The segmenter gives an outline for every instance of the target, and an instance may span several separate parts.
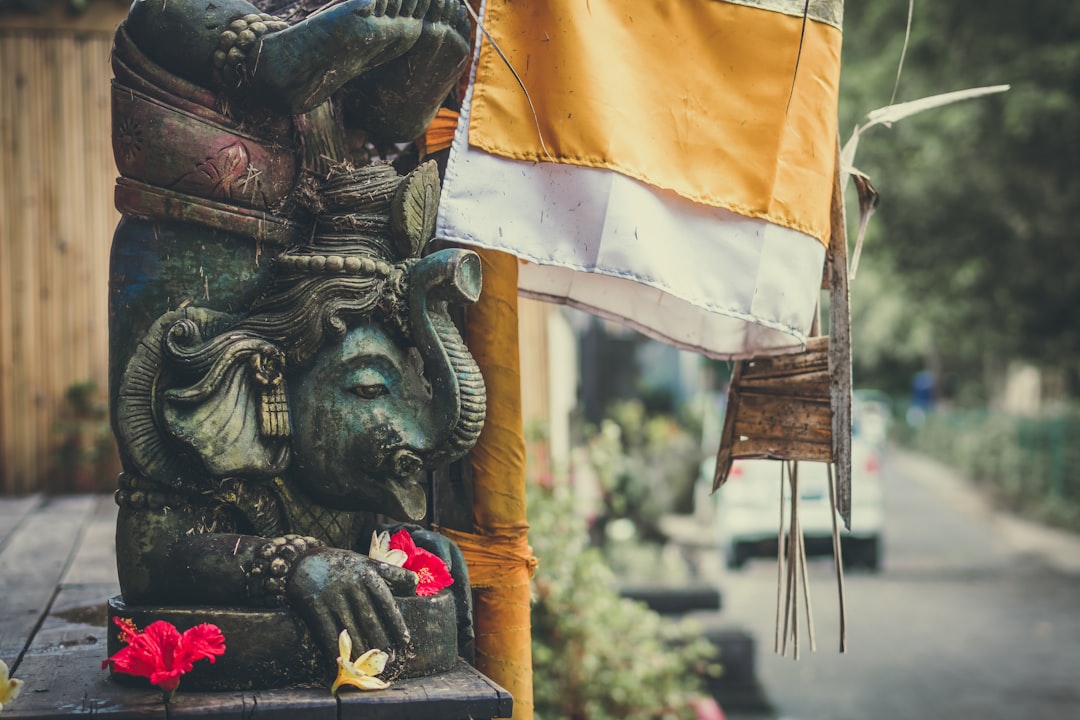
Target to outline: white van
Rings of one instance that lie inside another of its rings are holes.
[[[716,516],[720,543],[729,569],[741,568],[751,557],[776,558],[780,527],[782,462],[771,460],[735,460],[727,481],[716,494]],[[881,466],[884,442],[856,437],[852,440],[852,530],[845,530],[840,520],[842,551],[845,567],[862,566],[875,571],[880,568],[884,518]],[[831,555],[833,526],[829,492],[827,463],[801,461],[798,465],[799,502],[798,510],[808,555]],[[786,532],[790,516],[790,485],[785,474],[783,493]]]

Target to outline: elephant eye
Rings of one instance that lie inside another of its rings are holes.
[[[387,386],[381,383],[371,383],[369,384],[361,384],[355,386],[350,390],[359,397],[365,399],[373,399],[384,396],[390,392]]]

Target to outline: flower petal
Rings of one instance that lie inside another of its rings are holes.
[[[384,670],[388,660],[388,654],[378,649],[371,649],[361,655],[353,664],[354,668],[359,672],[372,676],[380,674]]]
[[[339,664],[342,662],[347,663],[351,663],[352,649],[352,641],[347,629],[343,629],[339,635]]]
[[[369,549],[369,556],[374,556],[377,554],[385,554],[389,549],[389,535],[388,531],[378,532],[373,530],[372,537]]]
[[[389,547],[392,549],[398,549],[404,551],[410,557],[415,553],[416,549],[415,544],[410,534],[407,530],[403,529],[397,532],[390,538]]]
[[[404,550],[396,549],[390,549],[383,558],[378,558],[388,564],[393,565],[398,567],[402,567],[409,557]]]
[[[428,596],[433,595],[452,584],[453,580],[444,561],[435,554],[421,548],[416,548],[414,552],[402,567],[418,574],[418,583],[416,592],[418,596]]]
[[[206,659],[212,663],[216,662],[216,657],[224,654],[226,649],[223,635],[216,625],[208,623],[202,623],[187,630],[181,635],[178,652],[184,656],[184,661],[193,663],[199,660]]]
[[[338,677],[330,689],[330,693],[336,693],[344,685],[350,685],[350,687],[362,690],[385,690],[390,687],[390,683],[385,680],[381,680],[365,675],[351,675],[343,673],[338,673]]]
[[[102,663],[102,669],[111,666],[113,671],[148,678],[160,668],[160,664],[154,655],[145,649],[145,643],[137,642],[123,648]]]
[[[367,676],[350,676],[335,684],[338,686],[345,685],[356,687],[361,690],[371,691],[376,690],[381,690],[390,687],[389,683],[378,678]]]
[[[159,620],[148,625],[142,633],[132,642],[131,647],[141,646],[145,647],[147,654],[157,663],[156,674],[164,673],[167,675],[175,670],[185,673],[192,669],[194,660],[182,651],[181,635],[177,628],[169,622]],[[152,674],[151,682],[158,685]]]
[[[22,680],[12,678],[10,679],[6,677],[6,666],[5,669],[5,676],[0,683],[0,706],[14,701],[18,696],[21,691],[23,684]]]
[[[151,683],[167,693],[171,693],[175,691],[180,682],[180,677],[184,672],[176,669],[171,669],[152,673],[149,678]]]

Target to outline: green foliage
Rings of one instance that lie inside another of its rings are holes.
[[[928,415],[924,423],[911,434],[909,441],[912,446],[948,464],[987,489],[995,500],[1003,506],[1040,521],[1080,531],[1080,408],[1032,418],[1023,418],[1001,413],[937,411]]]
[[[538,720],[586,720],[669,718],[694,718],[690,702],[701,693],[703,675],[720,671],[713,661],[714,647],[700,638],[694,626],[665,619],[642,604],[619,597],[613,576],[597,550],[588,547],[587,529],[565,488],[545,488],[531,482],[529,489],[530,542],[540,562],[534,581],[533,630],[534,700]]]
[[[578,456],[579,469],[586,469],[595,477],[602,493],[601,523],[620,518],[631,519],[640,534],[647,539],[657,540],[662,538],[658,527],[661,514],[680,511],[688,512],[687,505],[692,502],[693,486],[700,460],[694,438],[679,421],[667,414],[648,414],[643,403],[634,399],[613,404],[609,409],[609,417],[602,421],[600,427],[587,430],[587,441]]]
[[[115,481],[119,468],[116,446],[109,422],[108,410],[94,381],[87,381],[71,385],[65,394],[65,401],[54,430],[57,439],[47,482],[49,493],[106,492],[115,490]]]
[[[1044,365],[1075,365],[1080,356],[1080,329],[1072,318],[1080,300],[1080,247],[1073,239],[1073,229],[1080,217],[1080,183],[1075,172],[1080,155],[1080,6],[1066,0],[1038,3],[918,3],[897,102],[964,88],[1011,83],[1011,92],[927,112],[889,128],[877,127],[864,136],[855,165],[870,175],[882,195],[853,292],[856,371],[878,385],[887,385],[872,374],[892,369],[907,372],[912,353],[937,356],[948,367],[976,365],[986,353],[1026,359]],[[909,3],[899,0],[847,4],[841,93],[841,127],[844,140],[860,117],[890,102]],[[864,270],[878,278],[867,278],[872,288],[859,288]]]

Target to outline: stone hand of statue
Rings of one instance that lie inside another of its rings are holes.
[[[413,46],[421,35],[428,0],[345,0],[286,29],[262,38],[257,67],[249,62],[248,72],[252,86],[272,104],[284,104],[283,109],[294,114],[307,112],[326,100],[342,86],[362,73],[401,56]]]
[[[408,570],[371,560],[366,556],[344,549],[324,547],[304,556],[294,563],[286,585],[286,595],[289,603],[305,619],[319,646],[330,658],[336,656],[340,631],[346,629],[357,643],[367,649],[376,648],[391,652],[404,650],[409,643],[409,632],[393,596],[409,596],[415,594],[417,576]]]

